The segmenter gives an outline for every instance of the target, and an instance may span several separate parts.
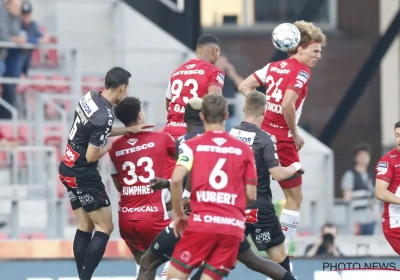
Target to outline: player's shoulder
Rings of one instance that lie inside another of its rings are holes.
[[[271,134],[264,130],[260,129],[257,131],[257,135],[264,144],[277,143],[277,140],[275,136]]]
[[[385,161],[387,162],[396,161],[400,161],[400,158],[399,153],[396,148],[394,148],[388,152],[379,159],[378,163],[378,165],[380,161],[381,162]]]

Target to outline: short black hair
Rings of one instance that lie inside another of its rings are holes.
[[[120,67],[114,67],[107,72],[105,79],[105,88],[108,89],[115,89],[121,86],[122,85],[128,85],[129,83],[129,78],[131,77],[131,73],[124,69]]]
[[[334,223],[327,222],[321,227],[321,231],[322,231],[326,228],[336,228],[338,230],[336,226],[337,225],[332,224]]]
[[[353,148],[353,156],[356,156],[360,151],[364,151],[370,153],[368,154],[372,154],[372,148],[370,144],[363,142],[359,143],[357,143]]]
[[[139,98],[133,97],[124,97],[114,108],[114,110],[116,118],[122,122],[125,126],[127,126],[136,122],[137,122],[139,114],[141,111],[141,102]]]
[[[196,44],[196,47],[199,47],[208,44],[215,44],[219,46],[219,41],[215,36],[208,34],[204,34],[199,37]]]
[[[400,128],[400,121],[399,121],[395,123],[394,128],[394,129],[399,128]]]

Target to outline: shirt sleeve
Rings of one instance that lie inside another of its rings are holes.
[[[168,155],[175,158],[177,153],[177,149],[175,143],[175,142],[171,135],[165,132],[164,133],[165,141],[165,145],[167,149]]]
[[[259,82],[260,86],[266,84],[266,79],[268,71],[270,64],[267,64],[265,67],[254,72],[253,75],[258,82]]]
[[[268,169],[276,167],[280,165],[280,162],[277,151],[276,144],[272,138],[273,137],[267,136],[265,137],[270,137],[270,139],[266,138],[266,143],[264,147],[263,156],[265,164],[266,165]]]
[[[92,145],[98,148],[100,148],[105,144],[109,134],[110,134],[112,126],[112,122],[110,126],[108,122],[103,125],[93,125],[92,127],[92,131],[89,142]]]
[[[344,192],[344,190],[352,191],[354,188],[354,174],[351,170],[347,170],[344,174],[341,180],[341,188]]]
[[[109,166],[111,176],[113,177],[117,177],[118,175],[118,171],[113,161],[111,156],[109,156],[109,158],[110,168]],[[112,152],[111,149],[110,152]]]
[[[21,21],[20,17],[17,17],[10,20],[9,32],[9,36],[12,37],[16,37],[20,36],[22,28],[21,27]]]
[[[169,78],[168,85],[166,92],[166,98],[170,100],[172,99],[171,86],[171,81]]]
[[[388,157],[384,157],[380,159],[376,166],[376,179],[379,179],[385,181],[389,183],[392,181],[393,175],[393,169],[394,165],[390,162]]]
[[[193,162],[194,158],[193,151],[186,143],[182,143],[179,147],[179,156],[177,161],[176,166],[183,166],[187,168],[189,172],[191,170],[193,166]]]
[[[212,72],[209,78],[209,82],[208,86],[214,85],[218,86],[222,89],[224,85],[225,75],[223,71],[219,70]]]
[[[307,85],[310,77],[311,75],[310,70],[304,67],[302,69],[295,71],[291,74],[290,79],[288,83],[287,88],[292,90],[299,94]]]
[[[32,32],[28,32],[28,42],[34,44],[38,44],[40,38],[44,36],[43,35],[41,31],[39,29],[38,25],[34,22],[32,22],[31,31]]]
[[[170,193],[168,189],[163,189],[162,192],[162,196],[164,200],[164,203],[168,203],[170,201],[171,197]]]
[[[245,178],[245,184],[257,186],[257,174],[255,164],[254,155],[250,147],[248,146],[246,146],[247,156],[248,159],[246,163]]]

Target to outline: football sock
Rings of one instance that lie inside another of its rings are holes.
[[[109,235],[103,232],[96,231],[87,248],[86,253],[84,264],[82,270],[80,274],[80,280],[90,280],[96,268],[100,262],[104,254],[108,240],[109,240]]]
[[[136,276],[140,275],[139,274],[140,269],[140,265],[138,264],[136,264]]]
[[[295,236],[300,218],[300,213],[297,211],[283,209],[281,214],[280,221],[282,229],[283,232],[286,238],[285,241],[285,245],[287,253],[289,253],[289,249],[291,241],[292,241]]]
[[[73,243],[73,248],[74,256],[78,272],[78,275],[80,275],[85,260],[86,250],[91,240],[92,236],[92,232],[85,232],[78,229],[77,229]]]
[[[289,256],[288,256],[280,263],[278,264],[283,267],[287,272],[291,273],[290,268],[290,263]]]
[[[162,271],[160,280],[166,280],[167,278],[168,270],[170,265],[170,261],[166,262],[166,263]]]
[[[282,279],[283,280],[295,280],[297,279],[293,276],[288,272],[287,272]]]

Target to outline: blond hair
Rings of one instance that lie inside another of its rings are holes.
[[[265,94],[262,93],[258,91],[254,91],[250,93],[245,97],[245,110],[247,115],[253,115],[258,116],[262,115],[263,110],[265,107],[267,102]]]
[[[323,33],[320,28],[316,26],[311,22],[307,22],[302,20],[303,21],[297,21],[293,23],[299,30],[301,35],[299,46],[303,46],[305,47],[309,44],[313,42],[320,43],[322,47],[326,45],[326,37]],[[293,54],[297,53],[297,47],[295,50],[291,51],[288,52],[289,55],[293,55]]]

